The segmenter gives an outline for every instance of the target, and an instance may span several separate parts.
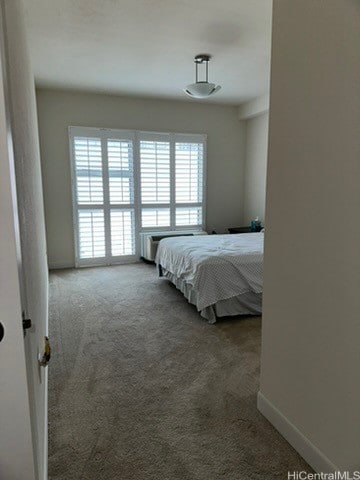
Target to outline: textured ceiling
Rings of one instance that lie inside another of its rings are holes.
[[[47,87],[77,89],[120,94],[162,98],[187,99],[181,88],[194,81],[194,70],[193,57],[199,53],[210,53],[213,57],[209,65],[210,81],[222,85],[222,90],[207,101],[236,105],[267,92],[269,85],[271,26],[271,0],[123,0],[24,0],[30,43],[30,48],[37,85]]]

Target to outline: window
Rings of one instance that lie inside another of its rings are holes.
[[[171,221],[170,205],[171,201],[170,152],[170,143],[165,135],[164,139],[157,135],[149,135],[146,137],[142,136],[140,140],[140,174],[141,196],[141,225],[143,228],[156,227],[170,227]]]
[[[202,223],[203,177],[203,161],[204,147],[203,143],[175,142],[175,167],[176,189],[176,202],[175,223],[176,227],[183,226],[199,225]]]
[[[159,133],[70,127],[70,144],[73,180],[73,203],[76,253],[76,262],[78,266],[87,265],[119,263],[138,258],[138,234],[143,231],[198,229],[204,226],[204,170],[206,139],[205,135],[163,134]]]

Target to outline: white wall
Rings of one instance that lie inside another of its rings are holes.
[[[268,112],[262,114],[245,121],[245,157],[244,180],[244,223],[248,225],[252,219],[259,217],[263,225],[265,224],[265,202],[266,182],[268,135]]]
[[[227,227],[242,224],[244,137],[243,128],[238,119],[238,113],[236,107],[210,105],[198,103],[130,98],[95,94],[47,90],[40,89],[37,93],[41,148],[49,262],[51,266],[70,266],[74,264],[74,258],[68,136],[67,127],[73,125],[192,133],[206,133],[208,137],[207,190],[207,216],[206,221],[208,230],[226,231]]]
[[[360,108],[359,82],[360,74],[360,3],[356,0],[328,0],[324,1],[302,0],[274,0],[273,36],[266,217],[263,334],[259,406],[305,457],[317,471],[335,468],[360,470],[360,248],[360,144],[359,140]]]
[[[6,50],[8,61],[8,79],[11,121],[14,149],[17,192],[21,241],[23,292],[22,306],[28,318],[32,319],[33,327],[26,332],[25,345],[31,405],[33,437],[35,446],[37,471],[39,480],[47,478],[47,369],[39,368],[38,355],[44,349],[44,336],[48,334],[47,329],[48,307],[48,280],[44,216],[40,158],[34,79],[29,57],[22,4],[22,0],[6,0],[4,4],[5,20]]]
[[[270,102],[269,93],[262,95],[246,102],[240,105],[238,111],[238,115],[240,120],[247,120],[249,119],[265,113],[268,113],[269,109],[269,100]]]

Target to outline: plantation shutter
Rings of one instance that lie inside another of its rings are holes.
[[[203,223],[203,202],[204,180],[204,138],[199,138],[196,142],[194,137],[187,139],[187,137],[178,135],[175,141],[175,189],[176,193],[175,198],[176,207],[175,210],[175,227],[201,226]]]
[[[144,228],[167,227],[171,227],[170,212],[171,195],[170,154],[170,143],[169,135],[165,136],[154,134],[141,134],[140,139],[140,179],[141,201],[141,226]]]
[[[85,265],[110,264],[134,257],[136,252],[135,231],[134,179],[133,156],[133,133],[107,130],[76,127],[69,128],[73,168],[73,176],[74,220],[76,244],[76,265],[80,266]]]
[[[204,135],[173,134],[78,127],[69,127],[72,168],[74,228],[76,261],[76,266],[120,263],[138,258],[139,232],[146,231],[182,230],[204,228],[204,199],[205,179],[204,164],[206,156],[206,139]]]
[[[76,136],[73,141],[75,169],[75,185],[77,210],[76,214],[78,227],[78,241],[79,257],[82,259],[88,259],[101,258],[105,257],[105,235],[104,214],[103,173],[101,143],[101,138]]]
[[[107,138],[108,175],[110,212],[111,248],[111,254],[113,257],[135,255],[135,229],[134,206],[134,179],[133,156],[133,141],[126,139]]]

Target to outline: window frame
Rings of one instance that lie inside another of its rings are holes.
[[[72,200],[72,213],[75,261],[75,267],[108,265],[134,262],[140,259],[140,233],[179,231],[192,231],[205,230],[206,222],[207,134],[188,133],[160,132],[137,130],[73,126],[68,126],[70,154],[71,186]],[[141,204],[141,170],[140,143],[143,140],[170,142],[170,204]],[[103,204],[83,205],[77,205],[76,170],[74,144],[74,137],[85,137],[100,138],[101,142],[103,177]],[[202,182],[202,202],[176,203],[176,183],[175,174],[176,168],[175,143],[201,143],[203,147]],[[109,175],[107,150],[104,146],[108,139],[132,141],[133,163],[133,189],[134,202],[130,204],[110,204]],[[80,258],[79,229],[78,212],[81,208],[86,209],[100,209],[104,210],[105,236],[105,257],[90,258],[86,259]],[[134,211],[134,243],[135,253],[131,255],[111,256],[111,228],[109,218],[112,210],[123,210]],[[142,227],[142,208],[167,208],[170,207],[170,225],[159,227]],[[202,223],[198,224],[182,226],[176,226],[176,208],[190,208],[193,207],[202,207]]]

